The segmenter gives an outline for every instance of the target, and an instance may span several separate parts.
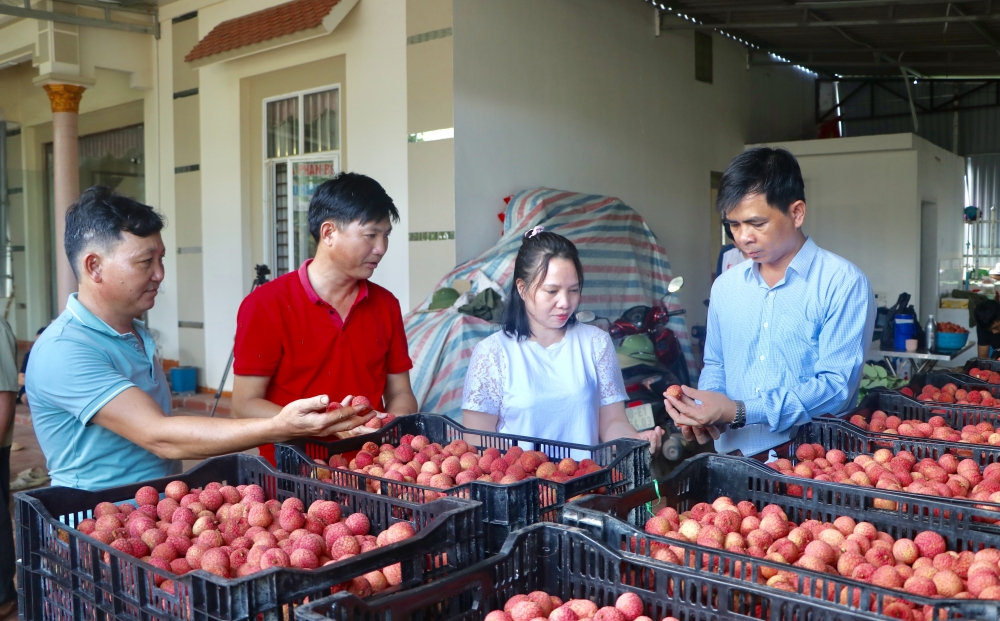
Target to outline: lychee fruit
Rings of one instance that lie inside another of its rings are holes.
[[[272,548],[265,551],[261,556],[260,563],[261,569],[266,569],[272,567],[290,567],[290,561],[287,553],[279,548]],[[202,558],[204,559],[204,554]]]
[[[900,538],[892,545],[892,555],[897,562],[911,565],[915,562],[919,555],[919,550],[914,541],[906,538]]]
[[[150,486],[143,486],[135,493],[135,499],[138,505],[157,505],[160,499],[159,494],[156,489]]]
[[[189,493],[189,487],[184,481],[172,481],[165,486],[165,494],[167,497],[179,502]]]
[[[938,594],[944,597],[952,597],[965,589],[959,576],[949,569],[943,571],[939,571],[933,576],[933,581],[937,589]]]
[[[638,617],[642,615],[644,607],[642,600],[634,593],[624,593],[616,600],[615,607],[624,614],[626,621],[633,621]]]
[[[940,534],[933,531],[922,531],[913,540],[918,549],[921,556],[933,558],[938,554],[946,551],[946,543],[944,539]]]
[[[514,621],[530,621],[536,618],[545,617],[543,610],[537,603],[526,598],[525,600],[519,602],[512,607],[509,614]]]
[[[593,621],[626,621],[626,618],[623,612],[616,608],[609,606],[602,607],[593,615]],[[511,615],[515,617],[515,621],[519,621],[515,615]]]

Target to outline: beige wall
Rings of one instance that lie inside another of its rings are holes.
[[[199,87],[199,74],[184,61],[184,56],[197,44],[199,36],[199,17],[168,24],[172,33],[171,60],[174,156],[173,161],[175,214],[176,261],[177,281],[178,361],[182,365],[200,368],[199,382],[203,381],[205,364],[204,311],[204,280],[201,189],[202,175],[200,170],[189,169],[200,164],[200,94],[187,94]]]
[[[456,0],[454,13],[456,233],[457,259],[463,262],[488,249],[500,236],[496,215],[504,210],[503,198],[515,192],[540,186],[619,197],[642,215],[665,248],[674,274],[687,279],[679,298],[688,311],[689,325],[703,324],[715,257],[710,255],[710,172],[723,170],[753,136],[767,135],[769,139],[800,139],[812,119],[813,78],[795,69],[747,70],[745,47],[719,36],[713,36],[714,83],[708,84],[694,80],[694,43],[691,31],[654,33],[653,10],[649,3],[594,0],[507,0],[500,2]],[[770,113],[772,105],[785,113]]]
[[[408,144],[408,164],[410,220],[409,232],[413,234],[409,246],[412,264],[421,268],[409,270],[410,308],[416,308],[430,295],[441,277],[455,266],[455,239],[427,239],[419,233],[437,232],[455,232],[455,181],[454,138],[429,142],[417,142]],[[440,31],[452,28],[452,0],[407,0],[407,132],[411,134],[454,127],[453,104],[453,37]],[[434,33],[435,38],[428,40],[428,33]]]

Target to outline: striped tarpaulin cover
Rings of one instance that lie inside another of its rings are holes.
[[[494,247],[449,272],[434,289],[449,286],[456,280],[474,280],[478,271],[508,291],[515,258],[525,231],[539,225],[568,238],[577,246],[584,269],[585,281],[580,309],[593,311],[597,316],[615,320],[628,308],[639,305],[655,305],[666,293],[671,273],[666,254],[640,215],[616,198],[542,188],[524,191],[513,196],[507,205],[503,235]],[[414,365],[410,375],[421,412],[434,412],[460,419],[462,393],[465,375],[474,346],[500,328],[483,320],[458,313],[453,309],[424,313],[431,300],[430,295],[418,308],[404,317],[409,349]],[[697,372],[683,315],[671,318],[669,326],[677,335],[685,355],[692,381],[696,385]],[[669,309],[680,308],[675,295],[667,297]]]

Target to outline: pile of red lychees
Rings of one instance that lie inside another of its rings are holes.
[[[77,530],[126,554],[133,556],[178,576],[200,569],[225,578],[243,577],[273,567],[314,569],[415,536],[414,526],[407,522],[397,522],[376,536],[370,535],[370,520],[363,512],[343,516],[341,506],[333,501],[317,500],[306,510],[301,499],[266,500],[263,489],[256,484],[232,486],[214,482],[192,490],[184,481],[172,481],[166,486],[164,499],[151,485],[140,488],[135,495],[135,504],[103,502],[94,507],[93,517],[80,522]],[[396,563],[356,578],[340,587],[364,597],[401,582],[401,567]],[[155,581],[162,588],[173,591],[173,582],[158,576]]]
[[[438,489],[446,489],[476,481],[506,484],[516,483],[532,476],[556,482],[564,482],[576,477],[600,471],[602,467],[589,458],[579,462],[567,457],[555,463],[545,453],[538,451],[525,451],[517,446],[510,447],[504,455],[495,447],[486,448],[480,455],[465,440],[454,440],[445,446],[431,442],[425,435],[403,435],[397,445],[386,443],[380,446],[368,441],[350,462],[343,455],[332,455],[328,461],[316,460],[319,464],[400,482],[413,483]],[[319,479],[329,479],[333,476],[329,470],[319,469]],[[377,482],[370,482],[369,491],[381,491]],[[425,495],[425,501],[434,499]]]
[[[650,617],[643,615],[644,605],[640,597],[633,593],[625,593],[618,597],[614,606],[599,607],[592,601],[585,599],[573,599],[563,602],[561,598],[550,595],[543,591],[535,591],[526,595],[515,595],[505,602],[502,610],[495,610],[486,615],[484,621],[533,621],[537,619],[545,619],[552,621],[653,621]],[[673,617],[666,617],[661,621],[678,621]]]
[[[849,419],[850,423],[867,431],[910,437],[917,439],[928,439],[975,444],[983,444],[1000,445],[1000,434],[992,423],[984,421],[974,425],[966,425],[960,431],[949,426],[945,418],[939,415],[932,416],[925,422],[918,419],[902,419],[896,415],[890,416],[880,410],[876,410],[867,421],[861,414],[855,414]]]
[[[894,453],[889,449],[879,449],[873,455],[861,454],[849,462],[844,452],[838,449],[826,450],[818,444],[802,444],[797,447],[795,456],[799,462],[794,464],[790,459],[780,459],[766,464],[785,475],[815,480],[949,498],[963,498],[1000,504],[1000,463],[993,463],[983,469],[971,458],[962,459],[951,453],[942,454],[937,460],[928,457],[918,460],[910,451],[904,450]],[[788,494],[801,497],[801,487],[789,485]],[[895,509],[894,503],[877,508]]]
[[[790,565],[788,571],[760,565],[757,580],[772,587],[795,593],[802,577],[795,571],[796,567],[828,574],[833,574],[923,597],[1000,600],[1000,550],[949,551],[943,535],[929,530],[918,533],[912,538],[894,538],[868,522],[858,522],[848,516],[837,517],[831,524],[810,519],[797,526],[778,505],[767,505],[760,510],[750,501],[735,503],[729,497],[720,497],[711,504],[700,502],[682,514],[667,506],[645,523],[645,532],[655,535]],[[927,610],[899,598],[886,607],[885,614],[899,618],[924,621]],[[653,541],[651,558],[674,564],[683,564],[685,548]],[[846,587],[841,593],[826,592],[834,585],[821,585],[818,578],[816,585],[803,585],[805,594],[819,588],[819,596],[847,603]],[[731,568],[738,578],[751,579],[749,564],[744,576],[740,567]]]

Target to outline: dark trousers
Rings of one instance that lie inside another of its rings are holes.
[[[16,598],[17,594],[14,585],[14,579],[16,572],[13,526],[10,511],[10,459],[11,447],[0,448],[0,604],[4,604]]]

